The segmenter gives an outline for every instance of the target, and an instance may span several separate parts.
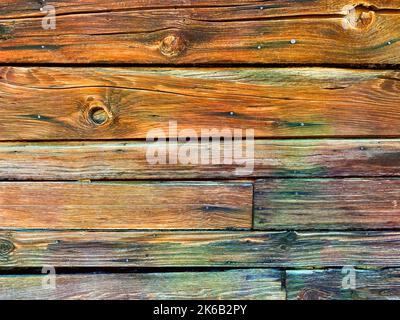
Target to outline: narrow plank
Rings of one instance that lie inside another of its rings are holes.
[[[199,159],[188,164],[179,160],[175,165],[169,157],[165,164],[148,161],[147,154],[153,155],[161,147],[158,143],[124,142],[86,142],[18,143],[0,143],[0,179],[13,180],[39,180],[126,179],[191,179],[236,178],[241,176],[260,177],[337,177],[360,176],[400,176],[400,139],[376,139],[340,140],[254,140],[254,154],[252,154],[252,143],[242,145],[243,153],[241,159],[225,157],[222,151],[219,157],[215,157],[217,164],[202,164]],[[205,159],[208,154],[211,163],[212,158],[210,149],[215,148],[211,142],[203,143],[187,142],[172,146],[170,155],[176,154],[184,146]],[[225,159],[232,159],[232,164],[224,164]],[[221,143],[216,145],[223,151],[225,146]]]
[[[128,68],[120,69],[98,68],[30,68],[2,67],[0,71],[0,133],[0,140],[6,141],[18,140],[145,139],[151,129],[161,129],[169,136],[177,136],[174,132],[169,132],[170,121],[176,121],[178,133],[188,129],[200,135],[202,129],[252,129],[256,138],[275,137],[389,137],[400,136],[400,116],[398,112],[400,105],[400,72],[392,70],[351,70],[331,68],[237,69],[208,69]]]
[[[328,232],[324,233],[262,232],[183,231],[144,232],[136,231],[115,232],[109,231],[0,231],[0,267],[40,267],[47,265],[58,267],[190,267],[194,266],[231,267],[333,267],[347,265],[366,267],[372,266],[400,267],[400,232]]]
[[[287,277],[286,286],[288,299],[293,300],[388,300],[400,300],[400,271],[396,269],[355,270],[355,288],[349,288],[345,277],[350,274],[348,269],[340,270],[332,269],[330,270],[287,270]],[[342,284],[343,280],[345,285]]]
[[[145,10],[186,8],[199,9],[203,7],[208,8],[218,7],[227,8],[231,16],[237,18],[251,18],[268,16],[280,16],[285,15],[289,16],[299,14],[299,10],[304,15],[317,14],[323,11],[332,14],[340,14],[345,6],[349,4],[348,0],[325,1],[317,0],[306,1],[296,0],[291,1],[281,0],[272,0],[267,2],[263,0],[218,0],[218,2],[211,0],[198,0],[194,1],[186,0],[170,0],[167,2],[163,0],[121,0],[112,2],[105,0],[48,0],[44,3],[39,1],[13,0],[3,0],[0,4],[0,18],[21,18],[43,16],[43,12],[39,10],[45,5],[51,5],[55,7],[57,14],[67,14],[85,12],[108,12],[124,10]],[[398,9],[398,4],[397,0],[369,0],[372,7],[384,9]],[[214,18],[222,18],[219,16],[214,16]]]
[[[400,209],[397,204],[400,199],[400,179],[374,179],[290,179],[268,180],[258,180],[255,185],[254,207],[255,205],[254,228],[260,230],[297,230],[328,229],[335,230],[348,229],[352,230],[359,229],[398,229],[400,225]]]
[[[203,229],[252,228],[252,183],[230,182],[215,183],[211,182],[131,183],[68,183],[0,182],[0,228],[55,229],[70,229],[81,228],[86,229]]]
[[[285,300],[285,293],[281,285],[281,271],[272,269],[248,269],[244,270],[213,271],[209,272],[173,272],[151,273],[105,274],[60,274],[55,277],[56,288],[45,287],[41,285],[47,279],[40,275],[0,275],[0,300],[14,299],[75,300],[106,300],[110,299],[125,300],[176,300],[189,300],[193,299],[204,300],[222,299],[227,300],[261,300],[265,299],[272,300]]]
[[[148,0],[141,9],[136,1],[125,10],[123,1],[117,10],[101,8],[93,10],[97,2],[91,2],[86,11],[84,5],[69,11],[65,1],[61,3],[62,9],[56,20],[56,28],[43,30],[42,20],[46,12],[32,14],[28,11],[15,12],[18,8],[4,10],[6,18],[1,19],[0,61],[10,63],[142,63],[169,63],[174,64],[193,63],[284,63],[387,64],[399,64],[400,7],[395,0],[388,1],[378,0],[356,6],[343,1],[335,4],[336,0],[293,1],[289,2],[282,0],[267,4],[258,2],[256,6],[229,5],[225,2],[220,6],[200,6],[196,8],[186,1],[182,7],[161,6],[158,0],[153,8]],[[57,15],[57,2],[53,2]]]

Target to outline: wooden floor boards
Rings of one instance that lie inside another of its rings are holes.
[[[0,15],[0,299],[347,299],[399,299],[400,233],[400,6],[399,0],[350,1],[344,0],[285,1],[228,0],[143,0],[65,0],[49,1],[1,0]],[[44,270],[55,271],[56,286],[48,289]],[[51,10],[54,10],[54,28],[42,28]],[[214,159],[212,151],[220,150]]]

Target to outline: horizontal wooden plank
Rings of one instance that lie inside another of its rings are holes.
[[[398,269],[356,270],[352,271],[348,268],[344,269],[318,270],[287,270],[286,286],[288,299],[309,300],[400,300],[400,272]],[[350,282],[346,277],[354,275],[354,282]],[[355,284],[353,288],[349,286]]]
[[[223,151],[217,159],[220,164],[202,164],[199,160],[189,164],[179,161],[175,164],[169,160],[164,164],[149,162],[147,155],[159,150],[160,144],[133,142],[105,142],[0,143],[0,179],[35,180],[127,179],[149,179],[236,178],[240,176],[261,177],[315,177],[378,176],[400,176],[400,139],[372,139],[350,140],[254,140],[254,156],[251,152],[251,144],[242,146],[242,158],[225,158]],[[203,143],[188,142],[177,145],[177,150],[172,146],[170,155],[174,155],[183,145],[189,149],[194,149],[193,154],[198,153],[204,160],[208,154],[211,163],[212,158],[210,149],[214,148],[211,142]],[[223,164],[225,159],[232,159],[232,164]],[[222,151],[225,145],[220,145]]]
[[[400,232],[331,232],[321,233],[271,232],[252,232],[234,231],[230,232],[214,231],[181,231],[145,232],[123,231],[117,232],[107,231],[14,231],[0,231],[0,267],[40,267],[47,265],[58,267],[188,267],[196,266],[231,267],[331,267],[347,265],[362,266],[380,266],[395,267],[400,266]]]
[[[245,270],[214,271],[210,272],[171,272],[149,273],[91,274],[56,274],[55,280],[56,288],[52,289],[46,281],[48,277],[40,275],[0,275],[0,300],[16,299],[75,300],[106,300],[110,299],[125,300],[156,300],[160,299],[171,300],[182,300],[197,299],[201,300],[230,299],[259,300],[263,299],[274,300],[285,300],[285,293],[281,285],[281,271],[272,269],[249,269]],[[48,284],[43,287],[42,283]]]
[[[256,229],[263,230],[296,230],[329,229],[333,230],[348,229],[398,229],[400,225],[400,209],[397,204],[400,199],[400,179],[280,179],[278,180],[258,180],[255,185],[254,205],[255,209],[254,224]]]
[[[210,229],[243,228],[252,228],[252,202],[253,192],[251,183],[207,182],[153,183],[68,183],[0,182],[0,228],[57,229],[72,229],[76,228],[99,229]]]
[[[214,3],[202,1],[195,5],[187,1],[174,1],[167,5],[159,0],[149,1],[122,1],[117,5],[99,1],[70,2],[66,1],[49,1],[45,3],[55,7],[56,27],[43,29],[42,22],[48,12],[45,7],[40,13],[40,3],[31,2],[7,4],[8,0],[0,8],[0,61],[10,63],[22,62],[27,63],[162,63],[178,64],[183,63],[295,63],[398,64],[400,43],[398,37],[400,25],[399,5],[396,0],[372,0],[365,4],[353,5],[346,1],[329,0],[295,1],[276,0],[266,3],[262,1],[242,1]]]
[[[240,18],[247,18],[258,15],[260,17],[266,16],[263,10],[267,10],[268,16],[295,15],[300,11],[304,14],[317,14],[323,11],[332,14],[338,14],[342,12],[343,7],[349,4],[348,0],[331,0],[327,1],[315,0],[304,1],[298,0],[289,1],[281,0],[270,0],[267,4],[265,0],[198,0],[194,1],[182,0],[170,0],[166,2],[165,0],[121,0],[112,2],[105,0],[46,0],[45,4],[38,1],[12,0],[3,0],[0,4],[0,18],[22,18],[38,16],[44,16],[40,9],[45,5],[50,5],[54,6],[59,14],[67,14],[85,12],[105,12],[125,10],[139,10],[190,8],[194,9],[219,7],[226,8],[233,17]],[[377,8],[394,9],[398,8],[398,0],[369,0],[370,5]],[[218,15],[213,18],[221,18]]]
[[[145,139],[151,129],[162,129],[167,136],[175,136],[184,130],[193,130],[199,137],[202,129],[253,129],[255,137],[394,137],[400,135],[400,117],[398,111],[400,104],[400,75],[399,71],[351,70],[331,68],[237,69],[166,69],[130,68],[120,69],[98,68],[27,68],[1,67],[0,72],[0,132],[0,140],[18,140]],[[169,130],[171,121],[177,122],[177,133]]]

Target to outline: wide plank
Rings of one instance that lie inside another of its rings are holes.
[[[333,267],[347,265],[366,267],[372,266],[400,267],[400,232],[325,232],[297,233],[293,231],[286,232],[204,231],[166,231],[154,232],[132,231],[57,231],[5,230],[0,232],[0,267],[40,267],[47,265],[58,267],[228,267],[277,267],[281,268],[306,267]]]
[[[130,179],[200,179],[251,177],[324,177],[373,176],[400,176],[400,139],[367,139],[353,140],[347,139],[329,140],[288,140],[254,140],[254,154],[252,154],[252,141],[247,145],[243,143],[241,157],[225,157],[225,146],[222,142],[215,147],[212,142],[203,142],[171,143],[166,153],[172,156],[178,152],[189,149],[198,154],[198,159],[191,162],[181,162],[179,156],[176,160],[167,157],[165,162],[153,162],[152,155],[159,151],[160,144],[128,141],[122,142],[60,142],[0,143],[0,180],[50,180],[115,179],[119,180]],[[212,151],[219,148],[221,153],[213,158]]]
[[[54,280],[55,288],[50,286],[49,276],[37,275],[0,275],[0,300],[14,299],[69,300],[106,300],[110,299],[117,300],[190,300],[194,299],[203,300],[281,300],[285,299],[285,292],[281,285],[281,271],[272,269],[245,269],[239,270],[188,272],[117,273],[107,274],[103,273],[91,274],[56,274]]]
[[[95,10],[96,1],[84,1],[82,5],[65,1],[49,1],[44,4],[55,6],[56,26],[44,29],[41,22],[48,12],[46,7],[40,12],[41,3],[32,4],[18,2],[16,7],[7,3],[0,18],[0,61],[8,63],[138,63],[142,64],[237,63],[294,63],[298,64],[317,63],[342,64],[398,64],[400,60],[399,50],[400,14],[399,4],[394,0],[373,0],[366,4],[353,4],[346,1],[327,0],[255,2],[250,1],[229,3],[225,2],[210,4],[210,0],[202,2],[197,6],[187,1],[182,2],[174,1],[168,6],[159,1],[123,1],[118,5],[110,5],[101,0]]]
[[[400,225],[400,209],[398,205],[400,201],[400,179],[373,179],[288,179],[258,180],[255,184],[254,207],[254,228],[261,230],[302,230],[329,229],[333,230],[350,229],[398,229]]]
[[[253,192],[251,183],[231,182],[196,182],[128,183],[114,182],[110,183],[60,182],[47,183],[35,182],[0,182],[0,228],[53,229],[161,229],[207,229],[252,228],[252,200]]]
[[[311,270],[286,270],[286,286],[288,299],[293,300],[400,300],[400,269],[375,269],[369,270],[351,269],[347,267],[343,269]],[[354,280],[350,280],[349,276],[354,276]]]
[[[164,130],[166,136],[174,137],[190,130],[200,136],[203,129],[212,129],[220,131],[224,129],[253,129],[255,138],[286,137],[400,137],[400,116],[398,112],[400,105],[400,72],[393,70],[366,70],[327,68],[269,68],[261,69],[243,68],[239,69],[223,68],[214,69],[204,68],[173,69],[169,68],[88,68],[0,67],[0,140],[7,141],[17,140],[145,139],[152,129]],[[177,131],[169,130],[172,122],[176,123]]]

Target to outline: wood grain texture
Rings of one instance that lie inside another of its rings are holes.
[[[331,68],[237,69],[172,69],[126,68],[122,69],[100,68],[29,68],[1,67],[0,72],[0,132],[0,140],[9,140],[145,139],[151,129],[161,129],[169,136],[175,136],[169,130],[170,121],[177,121],[178,132],[190,129],[200,137],[201,129],[253,129],[256,138],[271,137],[392,137],[400,136],[400,117],[398,111],[400,104],[400,73],[396,71],[352,70]],[[99,114],[96,119],[93,113],[97,110]]]
[[[352,11],[352,2],[335,0],[289,1],[281,0],[265,2],[261,1],[248,1],[222,2],[200,1],[197,5],[190,1],[174,1],[169,4],[159,1],[122,1],[117,4],[110,4],[105,1],[49,1],[45,3],[55,7],[57,16],[55,29],[43,30],[42,19],[47,13],[39,11],[41,4],[34,1],[24,3],[20,0],[10,5],[7,0],[0,8],[1,39],[0,44],[0,61],[11,63],[21,62],[28,63],[164,63],[172,64],[191,63],[283,63],[398,64],[400,45],[398,36],[400,29],[400,7],[396,0],[372,0],[365,4],[360,4]]]
[[[135,183],[40,183],[30,182],[14,183],[0,182],[0,228],[55,229],[72,229],[76,228],[99,229],[214,229],[241,228],[252,228],[252,183],[236,183],[223,182],[219,183],[207,182]]]
[[[281,271],[271,269],[248,269],[246,270],[236,270],[205,272],[176,272],[112,274],[61,274],[56,276],[56,288],[42,288],[42,281],[46,281],[42,275],[6,275],[0,276],[0,299],[39,299],[52,300],[56,299],[69,300],[106,300],[110,299],[117,300],[176,300],[189,300],[193,299],[204,300],[212,300],[216,299],[227,300],[231,299],[256,300],[266,299],[271,300],[285,300],[285,293],[281,286]]]
[[[287,267],[291,268],[310,267],[331,267],[347,265],[361,266],[400,267],[400,232],[322,232],[318,233],[274,232],[250,232],[192,231],[134,232],[72,231],[0,231],[0,267],[40,267],[47,265],[58,267],[205,267]]]
[[[163,164],[150,164],[145,155],[159,149],[157,144],[134,142],[86,142],[18,143],[0,143],[0,179],[13,180],[63,180],[102,179],[184,179],[237,178],[241,175],[253,177],[323,177],[374,176],[400,176],[400,139],[376,139],[340,140],[254,140],[254,156],[243,157],[250,170],[254,161],[254,172],[236,171],[247,166],[236,161],[231,164],[223,164],[223,152],[219,164],[202,164],[198,161],[194,164],[174,164],[170,162]],[[191,142],[182,144],[197,149],[199,156],[203,153],[208,155],[212,143],[196,144]],[[179,144],[176,150],[181,150]],[[245,152],[245,146],[241,149]]]
[[[396,269],[355,270],[355,289],[343,287],[342,284],[345,276],[349,274],[348,270],[334,269],[329,270],[287,270],[286,286],[288,299],[293,300],[295,299],[300,300],[400,300],[400,271]]]
[[[398,229],[400,225],[400,208],[397,204],[400,200],[400,179],[378,179],[291,179],[269,180],[258,180],[255,185],[254,207],[255,209],[254,224],[255,229],[264,230],[298,230],[329,229],[333,230],[348,229]]]
[[[238,18],[247,18],[257,16],[264,17],[266,12],[262,11],[267,9],[267,16],[296,15],[300,12],[313,15],[325,11],[331,14],[337,14],[342,12],[343,7],[349,4],[348,0],[325,1],[315,0],[302,1],[296,0],[271,0],[267,2],[264,0],[209,0],[142,0],[121,0],[112,2],[105,0],[46,0],[46,4],[54,6],[59,14],[77,13],[84,12],[102,12],[128,10],[138,10],[169,9],[190,8],[194,9],[207,8],[226,8],[230,14]],[[0,18],[13,18],[40,17],[44,14],[39,10],[44,6],[39,1],[13,0],[3,0],[0,6]],[[398,8],[398,4],[397,0],[372,0],[368,2],[374,7],[384,9],[394,9]]]

